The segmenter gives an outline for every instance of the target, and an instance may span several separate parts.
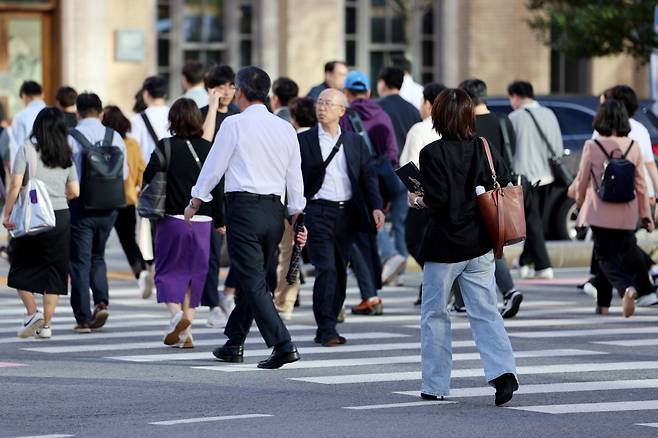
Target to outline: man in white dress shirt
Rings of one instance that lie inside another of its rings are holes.
[[[13,167],[13,158],[16,154],[18,148],[23,145],[30,135],[36,118],[38,114],[46,105],[43,99],[43,90],[40,84],[34,81],[25,81],[21,86],[19,94],[25,106],[25,108],[14,116],[11,127],[14,141],[13,145],[16,149],[10,150],[11,163]]]
[[[205,88],[204,81],[205,68],[204,68],[203,64],[197,61],[188,61],[184,66],[182,70],[182,85],[185,92],[182,97],[192,99],[197,105],[200,108],[207,106],[209,101],[208,93]]]
[[[227,204],[227,240],[232,269],[237,272],[239,288],[236,297],[236,306],[230,316],[224,332],[228,338],[225,345],[214,350],[213,354],[218,360],[226,362],[243,362],[243,343],[254,319],[268,347],[275,347],[269,358],[258,363],[258,368],[274,369],[300,359],[297,349],[291,341],[290,335],[274,306],[271,293],[267,289],[266,274],[271,266],[276,263],[276,250],[283,234],[285,210],[282,199],[287,193],[287,208],[294,224],[305,205],[300,152],[295,130],[291,124],[270,113],[264,105],[272,82],[267,73],[256,67],[243,67],[237,74],[235,101],[242,112],[224,120],[195,186],[192,188],[190,204],[185,211],[185,218],[189,221],[202,203],[212,200],[210,193],[224,175]],[[306,230],[295,237],[296,242],[303,246],[306,240]]]

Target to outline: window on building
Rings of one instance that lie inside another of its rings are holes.
[[[393,57],[403,55],[412,61],[414,78],[418,81],[431,82],[435,77],[437,56],[435,51],[438,46],[435,19],[439,4],[430,0],[345,0],[345,55],[347,64],[352,68],[358,68],[368,73],[374,85],[379,72],[384,66],[389,65]]]
[[[591,91],[591,60],[582,58],[574,58],[556,50],[551,50],[551,93],[562,94],[589,94]]]
[[[158,74],[168,79],[170,86],[170,96],[181,94],[180,71],[186,61],[195,60],[209,66],[214,64],[225,63],[236,69],[242,66],[251,64],[253,57],[254,0],[158,0],[157,15],[157,38]],[[237,10],[237,17],[232,13]]]

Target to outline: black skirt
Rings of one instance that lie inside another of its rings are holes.
[[[8,276],[8,287],[40,294],[46,293],[51,294],[64,295],[68,293],[69,254],[70,246],[70,214],[68,209],[55,210],[56,225],[54,229],[35,235],[11,239],[9,251],[10,257],[10,270]]]

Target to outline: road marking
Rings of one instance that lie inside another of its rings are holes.
[[[242,415],[230,415],[226,416],[206,417],[190,418],[188,419],[172,420],[148,423],[151,425],[168,426],[172,425],[185,424],[196,423],[209,422],[229,420],[257,418],[270,417],[274,416],[270,414],[246,414]]]
[[[550,405],[524,406],[514,407],[508,407],[507,409],[519,410],[533,412],[551,414],[572,414],[585,413],[608,412],[636,411],[641,410],[658,410],[658,400],[643,400],[641,401],[625,401],[611,402],[589,403]]]
[[[54,342],[76,340],[116,339],[125,338],[147,337],[149,336],[164,337],[166,330],[166,324],[163,322],[163,329],[159,330],[129,331],[114,332],[96,331],[90,334],[78,334],[58,335],[47,342]],[[34,338],[21,339],[16,336],[11,338],[0,338],[0,344],[15,343],[24,343],[29,342],[33,343],[44,342],[42,339]],[[195,328],[193,334],[217,334],[221,333],[221,329],[215,328]],[[299,325],[297,326],[289,326],[287,330],[291,331],[315,329],[315,326],[307,325]]]
[[[647,427],[658,428],[658,423],[641,423],[639,424],[634,424],[637,426],[645,426]]]
[[[356,410],[363,410],[386,409],[391,408],[414,407],[430,405],[442,405],[455,404],[455,401],[445,401],[437,400],[435,401],[431,401],[409,402],[399,403],[383,404],[373,405],[355,406],[343,407],[343,409]]]
[[[600,329],[570,330],[541,331],[529,332],[510,332],[509,337],[532,338],[536,339],[541,338],[555,338],[557,339],[565,337],[578,337],[599,336],[633,334],[649,334],[658,333],[658,327],[641,327],[637,328],[622,328]]]
[[[27,366],[26,364],[17,363],[9,362],[0,362],[0,368],[11,368]]]
[[[596,391],[606,391],[628,389],[633,389],[658,388],[658,379],[644,379],[642,380],[595,381],[583,382],[553,383],[547,384],[521,385],[514,395],[529,394],[541,394]],[[450,397],[459,398],[489,396],[494,395],[495,389],[487,385],[487,387],[477,387],[453,389],[450,390]],[[416,397],[420,397],[420,391],[397,391],[393,394],[407,395]]]
[[[75,345],[44,347],[38,347],[22,348],[22,350],[44,353],[70,353],[119,350],[150,349],[162,349],[166,348],[161,341],[152,341],[150,342],[124,343],[97,345]],[[367,332],[363,333],[345,334],[351,340],[384,339],[409,337],[412,335],[394,333],[378,332]],[[221,345],[222,341],[215,339],[194,340],[194,346],[216,346]],[[298,342],[309,342],[314,340],[314,335],[306,335],[304,336],[294,336],[293,341]],[[246,339],[245,344],[264,344],[263,340],[259,337],[250,337]]]
[[[658,369],[658,361],[641,361],[639,362],[588,363],[546,365],[517,367],[518,375],[556,374],[605,371],[638,370]],[[330,385],[345,384],[421,380],[421,371],[407,372],[379,373],[309,377],[289,378],[289,380]],[[451,378],[479,377],[484,376],[484,371],[480,368],[472,369],[458,369],[452,371]]]
[[[420,363],[421,359],[420,355],[413,355],[409,356],[378,357],[360,358],[338,359],[333,360],[329,359],[309,361],[301,361],[292,363],[287,365],[285,369],[309,369],[335,367],[346,367],[372,365],[403,364],[412,363]],[[519,351],[515,352],[515,358],[563,357],[595,355],[604,355],[609,353],[595,351],[571,349],[558,349],[556,350],[547,350]],[[203,366],[192,367],[198,369],[229,372],[258,371],[257,364],[237,364],[235,365]],[[461,353],[453,354],[453,361],[479,360],[480,356],[478,352],[472,353]]]
[[[364,344],[362,345],[346,345],[335,347],[303,347],[299,348],[300,355],[313,354],[336,354],[354,352],[379,351],[404,350],[420,350],[420,342],[410,342],[408,343]],[[106,357],[106,359],[110,359],[133,362],[149,362],[214,359],[211,352],[202,352],[198,353],[175,353],[165,354],[143,355],[117,356]],[[270,356],[272,349],[259,349],[257,350],[244,350],[244,357]],[[452,343],[453,348],[472,347],[475,345],[473,341],[456,341]]]
[[[630,340],[624,340],[602,341],[593,341],[590,343],[596,344],[607,345],[628,347],[645,346],[654,346],[658,345],[658,339],[634,339]]]
[[[56,434],[51,434],[49,435],[25,436],[17,437],[14,438],[64,438],[73,437],[76,435]]]

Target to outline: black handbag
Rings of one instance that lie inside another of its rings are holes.
[[[529,114],[535,125],[542,140],[546,146],[549,152],[549,164],[556,184],[567,187],[570,186],[574,179],[573,175],[566,166],[563,160],[563,156],[557,156],[557,155],[548,141],[545,135],[531,111],[527,108],[524,110]]]
[[[167,176],[171,155],[171,145],[169,137],[163,140],[164,146],[164,155],[156,145],[154,152],[160,162],[161,166],[164,170],[158,171],[153,177],[150,182],[143,185],[139,195],[137,209],[139,216],[147,219],[158,220],[163,218],[165,214],[165,210],[167,186]]]

